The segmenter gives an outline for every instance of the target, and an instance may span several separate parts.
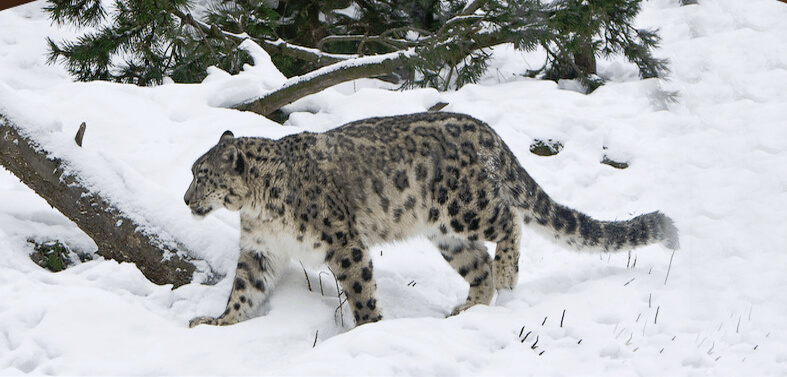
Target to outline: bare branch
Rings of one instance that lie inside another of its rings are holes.
[[[334,42],[360,42],[363,44],[370,42],[377,42],[395,50],[403,49],[409,47],[413,47],[420,46],[425,38],[421,40],[409,40],[405,38],[391,38],[390,36],[398,33],[407,32],[415,32],[428,38],[432,38],[434,34],[428,31],[419,28],[408,26],[390,29],[385,31],[379,35],[330,35],[323,38],[317,42],[316,47],[320,52],[325,51],[325,45]]]
[[[434,35],[434,34],[426,30],[414,27],[408,26],[393,28],[385,31],[380,36],[386,36],[402,32],[415,32],[422,35],[430,36]]]
[[[323,52],[317,49],[305,47],[288,43],[280,39],[275,41],[255,39],[250,38],[257,43],[270,55],[282,55],[302,60],[314,64],[318,67],[324,67],[336,63],[360,57],[354,54],[336,54]]]
[[[419,42],[389,38],[381,35],[379,36],[355,35],[331,35],[323,38],[316,44],[317,49],[322,53],[325,49],[325,45],[329,43],[338,42],[360,42],[364,43],[373,42],[379,43],[396,50],[410,46],[417,46]]]

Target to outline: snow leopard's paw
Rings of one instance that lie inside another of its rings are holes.
[[[216,318],[205,316],[201,316],[203,317],[197,317],[193,319],[189,322],[189,327],[192,328],[202,324],[210,325],[214,325],[214,326],[218,324]]]

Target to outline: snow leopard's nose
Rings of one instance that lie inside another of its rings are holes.
[[[194,182],[192,182],[184,195],[184,201],[187,206],[189,206],[191,199],[194,195]]]

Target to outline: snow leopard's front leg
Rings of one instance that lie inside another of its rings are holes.
[[[226,309],[222,315],[216,318],[204,316],[192,319],[188,325],[192,328],[200,324],[217,325],[231,325],[250,318],[253,310],[265,302],[274,286],[277,282],[282,268],[282,264],[277,256],[265,251],[242,251],[237,266],[235,279]]]
[[[352,240],[345,244],[329,250],[326,259],[340,283],[354,314],[356,326],[381,320],[382,316],[375,297],[376,285],[373,275],[373,267],[369,252],[362,243]]]

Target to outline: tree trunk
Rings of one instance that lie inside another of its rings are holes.
[[[591,44],[590,40],[583,40],[581,47],[574,55],[574,62],[576,66],[580,68],[582,72],[577,72],[577,76],[593,75],[597,73],[596,58],[595,60],[594,49]]]
[[[157,284],[172,284],[177,287],[191,282],[194,272],[198,270],[193,261],[187,254],[164,242],[154,234],[148,234],[139,230],[140,226],[98,194],[89,192],[77,177],[65,174],[62,168],[62,161],[43,150],[31,139],[20,134],[18,127],[0,113],[0,164],[10,171],[51,205],[72,221],[98,245],[97,254],[105,258],[134,263],[149,280]],[[212,276],[212,271],[202,271]]]

